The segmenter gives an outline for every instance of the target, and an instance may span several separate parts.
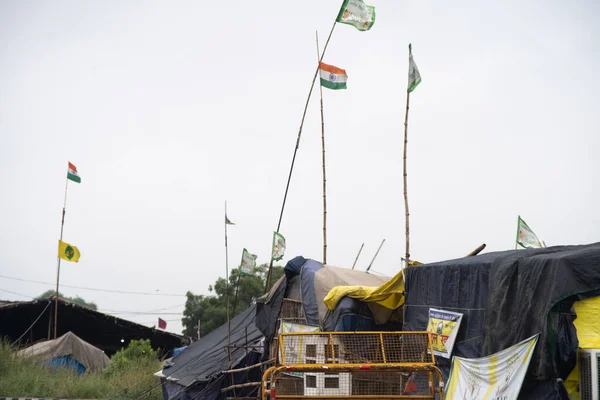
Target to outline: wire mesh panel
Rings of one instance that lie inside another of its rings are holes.
[[[442,377],[434,362],[430,334],[426,332],[333,332],[329,333],[307,332],[281,333],[278,342],[281,356],[278,365],[266,372],[263,378],[262,399],[269,399],[364,399],[444,399]]]
[[[355,399],[436,399],[434,388],[434,377],[432,371],[379,371],[373,370],[369,371],[353,370],[342,372],[338,371],[336,366],[327,372],[305,371],[302,377],[292,377],[285,373],[276,374],[271,381],[269,393],[271,398],[282,399]],[[439,392],[437,398],[443,398]]]
[[[279,336],[279,343],[281,354],[280,364],[390,364],[417,363],[434,364],[434,359],[432,354],[429,334],[424,332],[336,332],[334,333],[286,333]]]

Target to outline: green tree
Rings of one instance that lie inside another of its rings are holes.
[[[97,304],[93,302],[89,302],[78,296],[72,297],[68,297],[59,292],[58,297],[63,300],[81,305],[92,309],[97,311]],[[36,299],[45,299],[49,297],[55,297],[55,290],[49,289],[37,297]]]
[[[197,327],[200,320],[201,337],[227,322],[227,293],[229,293],[231,318],[243,311],[264,293],[266,275],[268,268],[267,263],[256,267],[254,275],[241,274],[237,268],[232,271],[229,277],[228,291],[225,278],[218,278],[214,284],[209,286],[210,295],[196,295],[191,292],[186,293],[187,298],[182,320],[183,330],[183,336],[197,337]],[[273,266],[272,283],[276,282],[283,274],[283,267]],[[237,302],[236,299],[236,287],[237,289]]]

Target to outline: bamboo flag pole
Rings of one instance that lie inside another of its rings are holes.
[[[410,100],[410,93],[421,83],[421,76],[412,56],[412,45],[409,43],[409,65],[408,82],[404,128],[404,141],[403,164],[403,186],[405,210],[405,226],[406,244],[405,255],[407,266],[410,261],[410,247],[409,210],[407,188],[407,147],[408,125],[409,106]]]
[[[57,256],[57,271],[56,290],[55,295],[54,330],[54,338],[57,339],[58,323],[58,308],[59,286],[60,270],[61,258]],[[65,189],[64,201],[63,205],[61,223],[60,237],[60,241],[62,241],[63,235],[66,207],[67,196],[68,184],[69,179],[67,174]]]
[[[327,236],[326,231],[327,213],[326,190],[326,159],[325,155],[324,120],[323,95],[322,86],[323,85],[319,84],[320,96],[320,109],[321,125],[322,159],[323,183],[323,256],[322,263],[325,264],[327,263]],[[318,30],[316,33],[316,41],[317,57],[320,63],[320,54],[318,38]]]
[[[231,360],[230,339],[230,315],[229,306],[230,308],[229,299],[229,281],[228,258],[228,251],[227,230],[227,226],[230,222],[227,216],[227,201],[225,201],[225,219],[224,223],[225,231],[225,240],[226,272],[226,309],[228,328],[228,357],[229,367],[231,367]]]
[[[295,161],[301,137],[303,127],[307,110],[314,86],[319,70],[319,65],[317,65],[306,101],[299,129],[289,173],[285,191],[276,232],[280,231],[283,214],[288,193]],[[323,51],[319,60],[321,62],[326,52],[329,43],[337,23],[337,14],[336,19],[333,24],[328,37],[325,43]],[[273,261],[272,256],[267,274],[264,293],[270,288],[271,282]]]
[[[410,97],[410,91],[407,91],[406,106],[405,118],[404,127],[404,140],[403,163],[403,190],[405,210],[405,255],[407,266],[410,259],[410,247],[409,210],[407,188],[407,138],[409,105]]]

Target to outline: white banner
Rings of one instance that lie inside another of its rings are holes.
[[[462,313],[448,311],[430,308],[429,311],[429,319],[427,331],[432,333],[432,342],[434,354],[446,358],[450,358],[457,335],[459,330],[463,315]]]
[[[445,393],[445,400],[516,400],[518,396],[536,344],[538,339],[538,334],[519,343],[499,352],[483,358],[469,359],[458,357],[453,357],[451,370]]]

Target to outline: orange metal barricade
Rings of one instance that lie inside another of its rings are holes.
[[[321,333],[300,332],[280,334],[278,340],[279,346],[276,365],[265,371],[261,385],[262,399],[355,399],[437,399],[443,400],[443,378],[434,361],[431,336],[428,332],[341,332]]]

